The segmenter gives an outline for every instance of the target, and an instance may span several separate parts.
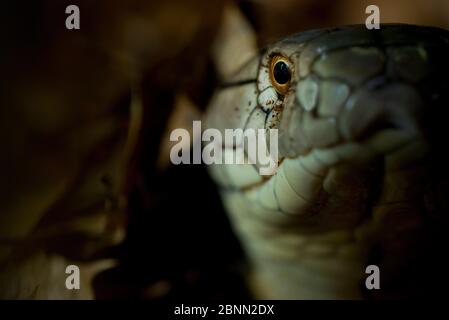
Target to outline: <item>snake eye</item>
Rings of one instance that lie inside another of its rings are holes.
[[[291,77],[291,64],[288,59],[284,57],[279,55],[280,56],[274,56],[271,61],[270,70],[270,78],[272,83],[276,90],[280,94],[284,94],[287,92],[290,85]]]

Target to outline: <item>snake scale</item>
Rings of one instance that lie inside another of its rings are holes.
[[[368,30],[362,25],[308,31],[290,36],[264,49],[224,83],[215,94],[205,117],[207,128],[226,129],[279,129],[279,166],[273,176],[260,176],[256,165],[247,164],[239,165],[216,164],[209,167],[211,175],[220,187],[223,203],[250,262],[249,284],[256,298],[307,299],[362,298],[373,294],[364,288],[366,265],[377,264],[381,274],[381,295],[397,297],[407,290],[398,279],[429,250],[425,244],[433,242],[422,235],[434,226],[445,223],[447,173],[441,153],[449,100],[449,61],[449,32],[441,29],[398,24],[385,24],[378,30]],[[428,279],[425,271],[421,271],[425,283]]]

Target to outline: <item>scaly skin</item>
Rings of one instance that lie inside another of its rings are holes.
[[[427,275],[432,268],[423,256],[436,251],[434,226],[441,225],[447,204],[444,194],[448,176],[440,150],[443,143],[444,121],[447,117],[449,84],[446,77],[449,73],[449,32],[440,29],[403,25],[382,25],[380,30],[367,30],[363,25],[305,32],[287,38],[261,51],[260,55],[249,62],[217,91],[206,116],[207,127],[220,129],[275,128],[279,130],[279,167],[272,177],[261,177],[255,165],[212,165],[209,170],[221,189],[222,199],[251,264],[250,285],[256,298],[289,299],[347,299],[368,297],[383,298],[419,295],[423,282],[431,282]],[[275,93],[269,67],[273,55],[282,55],[291,61],[292,79],[286,94]],[[365,267],[370,264],[379,265],[381,273],[381,289],[375,292],[364,289]],[[415,261],[421,261],[429,270],[421,268]]]

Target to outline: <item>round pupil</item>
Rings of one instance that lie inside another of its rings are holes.
[[[273,72],[274,76],[274,79],[280,84],[284,84],[290,81],[291,77],[288,65],[284,62],[280,61],[275,64]]]

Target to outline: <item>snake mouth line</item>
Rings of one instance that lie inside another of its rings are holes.
[[[396,130],[387,129],[377,133],[363,143],[349,142],[326,149],[313,149],[306,154],[300,155],[294,158],[283,158],[280,162],[276,173],[269,178],[239,189],[250,196],[255,193],[258,205],[263,205],[266,196],[273,198],[274,207],[265,207],[265,209],[274,209],[296,220],[301,216],[301,221],[320,213],[320,203],[325,204],[331,198],[350,210],[356,212],[365,212],[364,216],[373,210],[375,206],[391,201],[402,201],[403,199],[390,198],[382,199],[378,197],[387,176],[394,175],[398,172],[407,171],[407,167],[415,165],[425,158],[428,150],[426,142],[422,139],[404,135]],[[361,223],[357,213],[350,224],[357,225]],[[366,198],[366,194],[377,195]],[[285,194],[290,194],[289,199],[285,198]],[[405,181],[405,185],[414,183]],[[388,193],[393,190],[383,190]]]
[[[384,129],[374,134],[370,137],[362,141],[347,141],[340,144],[325,148],[312,148],[305,152],[294,157],[280,156],[275,176],[286,160],[291,161],[299,161],[305,158],[311,158],[326,170],[318,172],[303,165],[303,169],[307,171],[312,175],[322,179],[326,176],[329,170],[341,165],[356,166],[360,168],[366,167],[367,169],[380,162],[386,172],[400,171],[423,160],[429,151],[429,147],[425,139],[416,135],[411,135],[396,129]],[[239,189],[245,192],[259,187],[274,177],[272,176],[265,176],[261,181],[244,186]]]
[[[382,157],[388,164],[387,169],[398,170],[414,162],[419,160],[426,155],[428,148],[427,142],[421,137],[408,135],[398,130],[392,129],[386,129],[376,133],[369,138],[362,141],[348,141],[338,145],[326,148],[313,148],[307,153],[300,156],[305,156],[309,154],[313,154],[317,161],[322,162],[328,169],[343,162],[348,163],[360,164],[372,162]]]

